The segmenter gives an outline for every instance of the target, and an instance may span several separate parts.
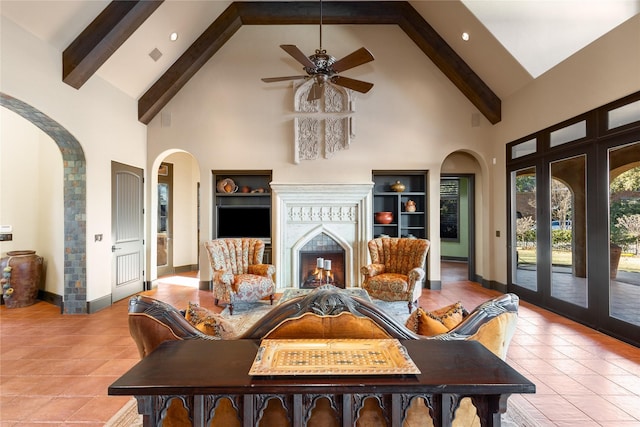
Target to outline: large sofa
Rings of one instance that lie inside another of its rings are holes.
[[[448,332],[429,337],[416,334],[371,303],[343,292],[331,286],[326,286],[318,289],[308,295],[291,299],[275,307],[245,332],[231,339],[266,339],[350,338],[359,339],[395,338],[402,339],[477,340],[494,353],[504,359],[509,344],[515,330],[519,300],[515,294],[504,294],[485,302],[470,312],[463,321]],[[178,309],[162,302],[142,295],[131,298],[129,306],[129,323],[131,333],[143,358],[164,340],[222,339],[222,335],[209,335],[202,332],[190,323]],[[480,421],[469,398],[461,400],[455,413],[454,426],[478,426]],[[406,418],[405,426],[432,426],[428,407],[419,399],[415,399]],[[386,425],[379,409],[374,407],[366,407],[361,411],[357,426],[375,426]],[[280,426],[289,424],[279,407],[274,407],[265,412],[260,425]],[[221,425],[234,425],[238,419],[231,404],[217,408]],[[162,425],[182,425],[177,419],[187,414],[181,412],[179,402],[176,398],[173,403],[179,403],[167,409],[167,417]],[[322,416],[322,411],[315,422],[308,425],[331,425],[331,408],[327,407],[328,414]],[[186,419],[183,425],[189,425]]]

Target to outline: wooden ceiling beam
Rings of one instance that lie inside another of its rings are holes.
[[[501,100],[426,21],[410,4],[404,2],[398,5],[404,9],[403,19],[397,22],[400,27],[434,63],[493,125],[501,121]]]
[[[63,81],[78,90],[138,28],[165,0],[134,0],[132,1],[112,1],[82,32],[64,51],[62,55],[63,69]]]
[[[233,2],[187,50],[154,84],[138,101],[138,119],[147,125],[189,80],[242,25],[301,25],[319,23],[320,12],[318,3],[303,1],[292,2]],[[323,2],[323,24],[394,24],[399,26],[452,82],[479,110],[493,125],[501,120],[501,101],[491,90],[420,15],[408,2],[386,1],[348,1],[344,2]]]

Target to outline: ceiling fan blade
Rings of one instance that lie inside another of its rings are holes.
[[[262,78],[261,80],[268,83],[273,82],[278,82],[283,81],[294,80],[305,79],[309,77],[310,76],[304,75],[300,75],[296,76],[276,77],[266,78]]]
[[[370,83],[346,77],[338,76],[334,76],[331,78],[331,82],[338,85],[363,93],[367,93],[374,85]]]
[[[295,59],[304,66],[310,68],[315,68],[315,64],[295,45],[281,45],[279,46]]]
[[[355,67],[366,63],[374,60],[373,55],[365,48],[363,47],[337,61],[332,65],[334,71],[338,73]]]
[[[310,102],[321,98],[322,94],[322,86],[316,82],[314,82],[309,92],[307,99]]]

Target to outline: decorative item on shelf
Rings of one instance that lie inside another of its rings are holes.
[[[240,192],[243,193],[249,193],[251,192],[251,188],[248,186],[243,186],[242,188],[241,186]]]
[[[389,211],[384,211],[380,212],[376,212],[375,215],[375,222],[379,224],[388,224],[392,223],[393,219],[393,213]]]
[[[265,193],[265,189],[263,188],[259,188],[252,190],[251,193]]]
[[[238,186],[236,185],[232,179],[228,178],[220,180],[217,184],[217,188],[218,192],[223,193],[234,193],[238,190]]]
[[[409,199],[405,204],[405,211],[408,212],[415,212],[416,210],[416,204],[413,200]]]
[[[401,181],[397,180],[395,183],[390,185],[391,190],[395,192],[402,192],[404,191],[406,187]]]

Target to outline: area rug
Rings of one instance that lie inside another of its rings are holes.
[[[236,334],[241,335],[277,305],[277,301],[272,305],[267,301],[261,301],[254,303],[237,303],[231,316],[227,307],[221,313],[234,327]],[[502,426],[507,427],[540,427],[541,425],[534,419],[515,401],[509,401],[506,413],[501,416]],[[134,397],[104,426],[111,427],[142,427],[142,419],[137,412],[137,404]],[[373,300],[374,304],[399,322],[404,324],[409,316],[409,311],[406,302],[389,302],[377,300]]]

